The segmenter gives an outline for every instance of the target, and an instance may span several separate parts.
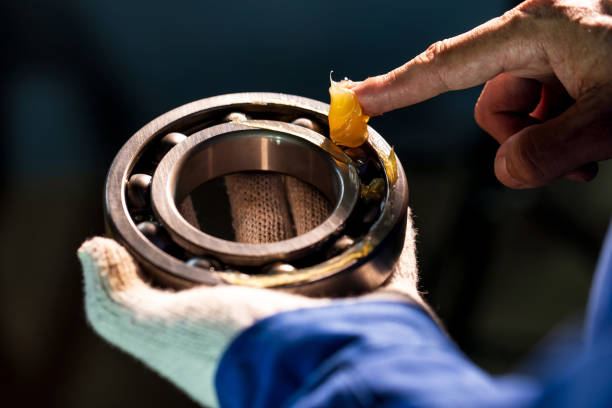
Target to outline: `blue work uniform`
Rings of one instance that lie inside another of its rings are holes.
[[[549,361],[534,374],[491,376],[472,363],[418,305],[392,301],[336,302],[326,307],[287,312],[262,320],[239,335],[225,352],[216,374],[216,387],[221,406],[234,407],[371,407],[612,407],[612,224],[604,244],[592,286],[585,327],[584,341],[565,351],[564,355]]]

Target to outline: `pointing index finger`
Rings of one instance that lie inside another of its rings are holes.
[[[514,9],[467,32],[455,37],[436,42],[425,51],[402,66],[393,70],[386,74],[369,78],[353,88],[357,95],[364,111],[371,116],[420,102],[451,90],[464,89],[481,84],[503,72],[522,72],[533,75],[540,75],[541,68],[533,65],[534,61],[538,62],[542,61],[541,49],[533,38],[533,30],[529,28],[525,13]]]

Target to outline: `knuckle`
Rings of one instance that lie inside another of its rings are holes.
[[[492,121],[494,121],[494,115],[489,104],[487,90],[486,86],[483,90],[474,107],[474,119],[478,126],[486,132],[493,136],[492,131]]]
[[[597,8],[587,2],[571,2],[559,0],[529,0],[524,2],[511,11],[516,11],[532,17],[538,20],[551,20],[560,22],[566,25],[569,23],[580,23],[591,18],[595,15],[599,14]]]
[[[536,17],[541,17],[549,15],[554,11],[558,4],[558,0],[527,0],[512,10],[515,10],[519,12],[523,12]]]
[[[495,25],[499,28],[498,35],[502,38],[513,38],[517,39],[521,38],[527,41],[526,44],[532,39],[539,30],[531,14],[517,7],[506,12],[496,19]],[[508,54],[512,55],[515,53],[511,52]]]
[[[385,74],[381,75],[379,82],[380,84],[385,85],[391,84],[395,82],[397,79],[397,74],[396,70],[393,70]]]
[[[524,10],[519,7],[512,9],[507,11],[502,14],[499,18],[500,23],[508,25],[516,24],[523,21],[527,14]]]
[[[420,56],[421,62],[431,62],[439,58],[446,52],[449,47],[449,39],[445,39],[436,42],[430,45]]]
[[[443,69],[447,58],[448,52],[452,48],[451,39],[445,39],[436,42],[429,46],[425,51],[415,58],[415,61],[420,64],[426,64],[430,66],[435,80],[441,88],[441,93],[452,89],[449,85],[449,83],[445,75],[446,70]]]
[[[479,127],[486,131],[486,121],[487,111],[483,106],[483,104],[480,98],[479,99],[476,103],[474,109],[474,118]]]

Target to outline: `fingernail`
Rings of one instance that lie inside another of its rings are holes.
[[[376,86],[372,80],[370,79],[358,82],[352,89],[356,96],[361,106],[364,113],[370,116],[375,116],[381,113],[374,108],[376,104],[376,93],[372,94]]]
[[[591,163],[584,165],[577,169],[566,174],[565,178],[572,181],[581,182],[588,182],[594,179],[598,172],[598,167],[596,163]]]
[[[566,174],[565,178],[571,181],[578,182],[584,182],[584,183],[589,181],[593,178],[592,177],[588,177],[584,174],[583,173],[578,171],[576,171]]]
[[[497,157],[494,163],[494,169],[496,176],[500,182],[508,187],[515,189],[520,189],[527,188],[527,186],[521,182],[512,177],[509,173],[507,167],[507,162],[505,156],[500,156],[502,157]]]

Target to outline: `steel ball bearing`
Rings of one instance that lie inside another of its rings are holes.
[[[398,160],[388,160],[394,153],[382,137],[370,127],[368,142],[357,149],[346,149],[336,145],[328,138],[327,104],[297,96],[269,93],[239,93],[203,99],[177,108],[155,119],[132,136],[121,149],[112,164],[107,177],[104,201],[107,233],[126,247],[152,279],[162,285],[179,288],[197,285],[239,285],[278,289],[313,296],[346,296],[371,291],[388,279],[403,247],[408,199],[408,189],[405,174]],[[245,171],[275,172],[293,176],[317,188],[332,204],[331,214],[323,223],[308,232],[286,240],[262,244],[239,243],[213,236],[194,226],[179,210],[181,203],[201,184],[219,177]]]

